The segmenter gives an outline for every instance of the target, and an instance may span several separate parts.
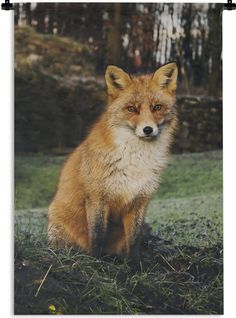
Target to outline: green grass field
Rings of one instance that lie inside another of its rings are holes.
[[[171,161],[163,176],[162,184],[150,204],[146,219],[153,231],[143,236],[142,251],[142,260],[138,266],[128,261],[111,258],[96,259],[86,255],[80,251],[71,249],[57,250],[48,247],[46,237],[46,209],[54,193],[59,172],[65,158],[49,156],[32,156],[16,157],[15,166],[15,313],[24,314],[54,314],[58,313],[71,314],[223,314],[223,256],[222,251],[223,239],[222,160],[222,151],[215,151],[206,153],[177,155],[173,156]]]

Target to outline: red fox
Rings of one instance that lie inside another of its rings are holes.
[[[151,74],[139,76],[130,75],[116,66],[108,66],[105,74],[108,96],[108,101],[106,109],[92,128],[86,139],[79,145],[69,157],[61,172],[56,193],[48,211],[48,231],[49,241],[60,246],[69,245],[76,246],[95,256],[99,256],[101,252],[112,255],[123,255],[130,256],[135,248],[137,238],[143,225],[146,209],[152,196],[157,189],[160,182],[160,176],[167,163],[169,150],[177,123],[176,100],[176,87],[178,70],[176,63],[170,63],[161,67]]]

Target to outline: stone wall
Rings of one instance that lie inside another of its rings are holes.
[[[175,142],[172,149],[174,153],[185,152],[199,152],[218,149],[222,149],[222,99],[213,97],[185,96],[179,96],[177,100],[179,126],[176,133]]]
[[[27,76],[16,71],[15,76],[15,148],[16,153],[33,152],[66,153],[74,148],[86,137],[91,126],[97,119],[103,110],[106,103],[105,85],[103,79],[100,83],[95,79],[90,79],[85,82],[76,82],[75,88],[71,85],[68,87],[57,82],[59,81],[51,76],[47,76],[38,71],[36,80],[28,71]],[[175,142],[172,148],[172,152],[176,153],[187,152],[200,152],[222,148],[222,100],[218,98],[193,96],[178,96],[177,102],[179,125],[175,135]]]

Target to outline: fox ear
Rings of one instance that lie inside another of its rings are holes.
[[[152,80],[159,88],[164,89],[165,89],[171,93],[174,93],[176,89],[177,85],[178,68],[176,63],[169,63],[159,68],[153,75]]]
[[[112,96],[112,97],[116,97],[119,93],[119,92],[127,87],[131,83],[131,79],[129,75],[120,68],[117,67],[112,65],[109,65],[106,70],[105,77],[107,86],[108,94]]]

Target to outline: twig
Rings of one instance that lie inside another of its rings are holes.
[[[162,257],[162,258],[168,265],[173,271],[177,272],[175,268],[160,254],[157,254]]]
[[[41,283],[38,288],[37,293],[36,291],[35,297],[37,297],[40,290],[47,277],[49,272],[51,269],[53,264],[51,264],[46,273],[44,277],[41,282]]]

